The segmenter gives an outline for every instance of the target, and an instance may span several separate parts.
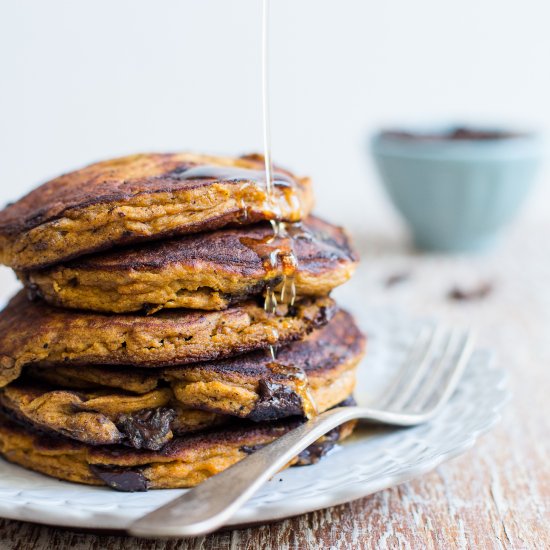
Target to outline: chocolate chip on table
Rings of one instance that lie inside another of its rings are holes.
[[[452,300],[459,301],[472,301],[484,299],[486,297],[492,292],[494,288],[493,284],[488,282],[484,282],[477,286],[469,289],[466,289],[456,286],[448,292],[448,298]]]
[[[411,271],[404,271],[400,272],[397,272],[393,274],[388,276],[385,281],[385,288],[389,288],[394,286],[405,282],[411,279],[412,275]]]
[[[137,449],[159,450],[166,443],[171,439],[172,434],[170,425],[175,416],[175,410],[167,408],[159,408],[155,409],[144,409],[132,414],[124,414],[119,416],[116,423],[117,427],[127,438],[125,443]]]
[[[94,475],[106,483],[109,487],[122,492],[143,492],[148,490],[148,482],[143,473],[138,470],[129,468],[121,468],[99,465],[90,465],[89,468]]]

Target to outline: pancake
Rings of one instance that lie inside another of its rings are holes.
[[[356,367],[364,351],[364,339],[349,314],[340,311],[329,324],[308,336],[304,341],[293,343],[279,350],[276,364],[267,352],[256,352],[231,359],[170,369],[157,369],[151,374],[145,373],[140,377],[131,369],[110,371],[107,367],[60,367],[52,368],[32,367],[26,370],[22,378],[0,391],[0,405],[12,415],[38,428],[56,432],[91,445],[122,443],[139,448],[158,449],[174,436],[229,422],[231,417],[261,421],[270,421],[292,416],[308,416],[327,410],[349,397],[355,386]]]
[[[267,285],[273,286],[280,291],[283,278],[283,258],[277,257],[274,266],[271,261],[273,251],[286,249],[291,244],[298,263],[294,277],[298,296],[321,296],[347,281],[354,271],[357,259],[346,235],[342,229],[311,216],[298,228],[289,228],[291,240],[274,238],[270,223],[181,237],[167,241],[85,257],[53,268],[18,274],[32,297],[39,295],[52,305],[70,308],[119,313],[143,310],[151,312],[164,308],[188,308],[210,310],[221,310],[246,298],[263,294]]]
[[[306,339],[280,348],[275,362],[266,350],[214,362],[199,363],[184,367],[166,369],[162,375],[169,382],[178,400],[187,406],[259,421],[273,420],[294,414],[312,416],[316,411],[324,411],[348,397],[354,389],[356,368],[364,353],[365,339],[349,313],[340,310],[326,326],[311,333]]]
[[[79,392],[17,382],[4,388],[0,394],[0,404],[6,413],[39,429],[57,433],[78,441],[93,445],[123,444],[140,449],[158,450],[175,436],[213,427],[228,422],[230,418],[200,410],[191,410],[178,405],[170,388],[163,388],[140,395],[136,395],[99,391]]]
[[[218,157],[185,153],[172,154],[141,154],[100,162],[61,176],[42,185],[0,212],[0,262],[16,269],[25,270],[43,267],[93,252],[140,241],[217,229],[230,224],[249,224],[264,220],[300,221],[311,211],[313,201],[310,182],[307,178],[296,178],[289,172],[277,169],[274,173],[274,191],[269,199],[265,183],[263,157],[256,155],[240,158]]]
[[[259,448],[273,441],[298,425],[300,421],[290,420],[258,424],[243,422],[239,426],[174,439],[157,451],[140,450],[119,446],[91,446],[65,438],[38,433],[26,426],[14,422],[0,414],[0,452],[8,461],[59,479],[92,485],[107,485],[119,491],[144,491],[150,489],[181,488],[194,486],[234,464]],[[289,464],[303,465],[312,464],[321,458],[336,442],[345,438],[352,432],[355,422],[349,422],[332,431],[310,447]]]
[[[31,303],[22,291],[14,297],[0,314],[0,388],[18,377],[23,366],[31,364],[52,365],[61,363],[71,365],[107,364],[152,367],[171,366],[226,357],[299,339],[328,322],[336,311],[335,302],[329,298],[305,299],[292,306],[281,304],[275,314],[265,312],[261,304],[254,301],[247,301],[220,312],[206,312],[189,310],[175,311],[163,311],[154,316],[136,315],[110,315],[58,309],[41,302]]]

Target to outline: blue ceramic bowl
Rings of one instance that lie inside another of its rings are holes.
[[[471,133],[458,130],[458,138],[448,139],[454,131],[450,128],[432,133],[416,129],[405,132],[381,132],[374,137],[371,144],[373,154],[382,179],[391,198],[411,227],[415,243],[419,248],[437,251],[470,251],[486,248],[493,243],[500,229],[512,220],[532,185],[541,154],[541,139],[534,134],[509,134],[496,130],[476,130]]]

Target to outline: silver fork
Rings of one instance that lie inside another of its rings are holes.
[[[269,479],[288,464],[294,457],[329,431],[350,420],[361,419],[394,426],[411,426],[426,422],[436,415],[453,393],[472,352],[473,338],[470,333],[433,327],[425,327],[420,333],[401,369],[382,397],[367,407],[359,406],[334,408],[315,417],[217,475],[210,478],[181,496],[137,520],[128,528],[131,535],[147,537],[177,537],[196,536],[209,533],[224,525],[249,498]]]

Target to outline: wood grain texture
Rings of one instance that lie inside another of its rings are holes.
[[[480,257],[419,255],[409,251],[401,238],[387,231],[359,242],[363,263],[356,277],[361,277],[370,307],[398,307],[411,314],[432,315],[451,321],[471,324],[479,330],[481,343],[498,350],[500,361],[509,372],[513,398],[504,411],[501,423],[490,433],[482,437],[474,449],[429,474],[397,487],[351,503],[264,526],[215,534],[208,537],[177,541],[141,540],[120,536],[84,534],[7,520],[0,521],[0,548],[4,549],[147,549],[164,550],[187,549],[280,549],[327,548],[342,549],[427,548],[550,549],[550,299],[550,227],[550,223],[542,226],[519,225],[498,251]],[[469,288],[485,281],[494,283],[494,290],[482,300],[468,302],[452,301],[446,295],[454,285]],[[410,272],[409,278],[389,287],[384,283],[388,277],[400,271]],[[351,298],[344,289],[339,293],[342,301],[350,303]]]

